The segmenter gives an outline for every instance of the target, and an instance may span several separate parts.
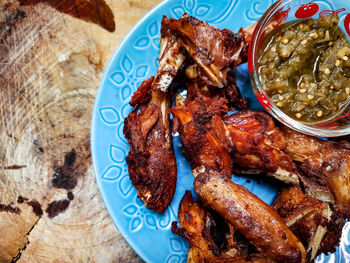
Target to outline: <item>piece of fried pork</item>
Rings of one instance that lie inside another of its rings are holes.
[[[232,226],[229,226],[221,216],[213,212],[203,208],[200,203],[194,201],[190,191],[187,191],[181,201],[178,212],[179,223],[182,228],[177,228],[177,222],[173,222],[172,227],[172,232],[185,238],[190,243],[191,247],[188,252],[188,262],[203,262],[210,259],[226,259],[231,258],[241,252],[234,239]]]
[[[237,85],[234,76],[233,69],[228,70],[225,83],[222,89],[213,85],[212,87],[208,81],[207,77],[196,63],[188,65],[185,69],[185,74],[187,78],[188,78],[186,82],[187,92],[186,101],[189,102],[196,98],[198,94],[203,95],[209,97],[214,97],[219,96],[219,97],[227,99],[227,105],[232,108],[240,110],[246,110],[248,107],[248,102],[246,98],[243,98]]]
[[[138,197],[144,202],[147,207],[161,213],[166,209],[172,200],[175,192],[177,176],[176,160],[173,150],[169,113],[170,105],[171,101],[169,87],[179,70],[185,59],[185,50],[180,47],[177,36],[171,33],[169,29],[164,24],[164,18],[162,22],[160,45],[161,50],[158,59],[159,65],[156,76],[149,79],[143,82],[133,95],[130,104],[134,108],[124,121],[124,134],[130,145],[130,151],[126,159],[128,165],[129,175],[132,182],[138,191]]]
[[[239,233],[235,229],[233,225],[228,222],[220,215],[216,212],[205,207],[198,201],[195,202],[190,191],[187,191],[181,201],[178,212],[180,228],[178,228],[177,222],[172,222],[172,232],[185,238],[191,246],[188,251],[187,258],[188,263],[204,263],[234,262],[239,263],[250,262],[252,263],[275,262],[274,260],[256,255],[249,255],[251,250],[255,248]]]

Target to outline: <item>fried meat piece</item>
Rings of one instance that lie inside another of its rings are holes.
[[[130,152],[126,159],[128,164],[129,174],[133,185],[137,188],[139,197],[144,201],[146,206],[160,213],[166,209],[172,200],[175,192],[177,176],[176,163],[172,145],[172,140],[169,116],[170,102],[170,97],[169,86],[177,74],[181,66],[185,60],[185,50],[181,48],[180,43],[176,35],[172,34],[165,24],[166,18],[163,18],[162,25],[160,45],[161,50],[158,59],[159,65],[156,76],[144,81],[132,97],[130,105],[134,107],[133,111],[128,115],[124,122],[124,134],[130,145]]]
[[[290,157],[283,152],[287,144],[283,133],[275,125],[271,117],[265,113],[256,111],[246,111],[237,113],[224,117],[224,122],[229,132],[230,137],[235,146],[235,150],[232,154],[232,161],[235,166],[235,172],[240,173],[255,173],[260,171],[267,172],[274,177],[287,183],[299,184],[297,169],[295,165],[292,161]],[[246,168],[250,168],[247,172]]]
[[[248,58],[249,44],[253,34],[256,27],[257,23],[255,23],[246,28],[240,28],[240,29],[238,33],[244,37],[245,41],[244,47],[243,47],[241,55],[242,61],[245,62],[249,59]]]
[[[186,66],[185,72],[188,79],[187,87],[188,91],[187,101],[193,99],[199,94],[214,97],[218,95],[228,100],[228,106],[242,110],[247,108],[247,100],[242,97],[233,77],[233,69],[240,64],[246,62],[246,54],[243,54],[243,47],[247,47],[249,43],[242,35],[234,33],[227,29],[221,30],[186,14],[179,20],[163,17],[162,27],[167,29],[172,38],[177,38],[177,45],[185,48],[190,56],[188,61],[193,62]],[[248,35],[249,31],[241,30],[242,34]]]
[[[335,246],[339,245],[342,228],[345,223],[344,219],[332,211],[328,204],[318,200],[302,192],[302,190],[298,187],[292,187],[287,189],[283,189],[275,200],[272,206],[286,222],[286,224],[301,241],[307,249],[308,260],[313,260],[318,255],[322,253],[335,252]]]
[[[187,191],[181,201],[178,212],[179,223],[181,228],[178,229],[177,222],[172,222],[172,232],[185,238],[189,243],[191,247],[188,249],[187,260],[188,263],[217,263],[222,262],[243,263],[250,262],[261,263],[266,262],[270,263],[275,261],[271,259],[257,256],[250,256],[247,249],[248,245],[247,241],[242,239],[232,225],[228,223],[217,213],[202,206],[200,202],[194,202],[190,191]]]
[[[287,145],[285,152],[291,156],[294,160],[298,162],[298,166],[301,176],[301,180],[305,188],[307,193],[322,201],[331,202],[345,214],[349,218],[350,202],[350,149],[342,144],[324,140],[301,134],[285,127],[284,131],[286,135]]]
[[[223,218],[203,208],[198,202],[194,202],[190,191],[186,191],[186,192],[180,203],[178,214],[179,222],[181,228],[177,228],[177,222],[172,222],[172,232],[185,238],[190,243],[191,247],[188,251],[188,262],[206,262],[210,259],[222,260],[231,258],[238,254],[238,250],[240,249],[234,241],[233,228],[228,225]]]
[[[306,254],[304,246],[286,225],[277,212],[256,196],[248,191],[245,187],[236,184],[215,171],[211,170],[210,172],[202,173],[195,178],[194,184],[194,188],[198,195],[201,202],[207,207],[217,212],[231,224],[255,246],[262,256],[269,258],[278,262],[306,262]]]
[[[124,134],[130,145],[130,151],[126,159],[128,166],[130,179],[138,191],[138,197],[142,199],[147,207],[161,213],[166,209],[172,200],[175,191],[177,176],[177,171],[176,162],[173,150],[170,124],[169,119],[169,111],[170,103],[169,94],[162,91],[156,87],[148,87],[148,92],[146,85],[150,85],[151,81],[146,81],[141,85],[140,90],[134,94],[145,93],[150,93],[150,100],[145,104],[139,105],[137,104],[142,102],[143,97],[135,95],[132,100],[136,105],[132,112],[127,117],[124,122]]]
[[[154,80],[154,76],[151,76],[150,78],[142,82],[140,86],[138,88],[133,94],[130,102],[129,103],[130,105],[134,107],[138,105],[145,104],[147,104],[151,99],[151,87]]]
[[[227,29],[221,30],[195,18],[186,14],[181,19],[177,20],[169,18],[164,22],[164,25],[179,36],[179,38],[190,55],[213,84],[221,88],[226,84],[226,74],[229,66],[232,64],[238,65],[242,63],[241,54],[244,44],[244,39],[240,34],[236,34]]]
[[[158,60],[159,64],[153,85],[157,88],[165,92],[167,91],[170,85],[177,74],[179,69],[185,60],[186,58],[185,50],[181,47],[180,42],[177,36],[171,32],[167,25],[168,19],[164,16],[162,21],[161,30],[160,48],[160,52]]]
[[[213,86],[208,85],[208,81],[206,77],[200,68],[196,64],[192,64],[187,67],[185,71],[187,78],[189,79],[187,83],[187,94],[186,101],[191,101],[196,98],[199,94],[210,97],[220,96],[221,97],[227,99],[227,106],[241,110],[246,110],[248,107],[248,103],[247,99],[242,97],[240,91],[237,86],[233,74],[232,70],[227,72],[226,83],[224,88],[220,88]]]
[[[211,91],[211,95],[214,96],[218,95],[227,99],[228,101],[228,106],[235,108],[239,110],[247,110],[248,108],[248,101],[246,98],[242,97],[240,90],[238,88],[234,77],[232,71],[227,73],[226,83],[224,88],[220,89],[215,87],[210,90]]]
[[[183,145],[183,151],[192,168],[194,171],[194,175],[196,175],[196,171],[206,167],[212,168],[222,172],[226,177],[231,178],[231,158],[229,153],[232,148],[232,143],[227,135],[227,131],[223,122],[220,116],[227,113],[226,100],[221,98],[211,98],[200,96],[186,105],[181,105],[173,107],[170,112],[174,115],[175,128],[179,131]]]

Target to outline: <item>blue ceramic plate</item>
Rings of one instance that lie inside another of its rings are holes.
[[[129,146],[123,135],[123,121],[131,109],[129,102],[132,94],[142,81],[155,74],[157,69],[157,59],[159,51],[160,26],[163,15],[178,18],[185,12],[222,29],[226,28],[236,31],[241,27],[246,27],[255,22],[273,2],[272,0],[228,0],[222,1],[200,0],[170,0],[161,3],[138,22],[125,38],[114,53],[104,73],[95,102],[92,120],[91,136],[92,156],[97,183],[106,206],[112,218],[118,229],[135,251],[147,262],[186,262],[186,257],[188,245],[184,239],[171,233],[171,222],[177,220],[177,212],[179,203],[186,189],[192,189],[193,177],[189,165],[181,153],[181,142],[179,137],[174,137],[174,147],[177,160],[178,172],[178,178],[175,196],[170,206],[164,213],[160,215],[146,208],[136,196],[137,192],[129,179],[125,158],[129,150]],[[256,182],[253,178],[246,178],[233,176],[234,181],[243,185],[270,205],[276,194],[276,188],[269,182],[262,179]],[[236,73],[237,83],[244,96],[249,98],[251,109],[261,109],[251,89],[246,65],[241,65]],[[347,231],[343,231],[343,238],[341,254],[339,248],[334,256],[326,257],[320,256],[322,262],[345,262],[345,258],[350,258],[350,237]],[[346,230],[350,228],[348,224]]]

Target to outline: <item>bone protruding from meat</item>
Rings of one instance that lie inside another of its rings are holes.
[[[283,130],[286,136],[287,146],[285,152],[297,161],[297,164],[300,172],[301,180],[307,192],[311,195],[320,200],[330,202],[342,206],[342,213],[350,215],[350,151],[347,146],[340,143],[323,140],[299,133],[285,127]]]
[[[338,244],[341,230],[344,224],[344,220],[335,215],[328,203],[320,201],[305,193],[297,186],[293,186],[282,190],[278,195],[272,206],[280,215],[286,223],[286,224],[303,243],[307,248],[307,252],[308,260],[313,260],[318,255],[322,253],[328,254],[327,253],[334,250],[334,247]]]

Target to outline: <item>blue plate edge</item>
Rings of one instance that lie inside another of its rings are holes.
[[[147,262],[152,262],[141,249],[140,250],[133,240],[129,238],[129,234],[121,228],[118,227],[117,220],[112,212],[111,204],[106,201],[107,199],[103,190],[102,189],[101,183],[96,166],[97,166],[96,154],[95,147],[96,140],[95,136],[95,132],[98,113],[98,109],[97,104],[100,99],[102,91],[102,85],[106,80],[109,71],[112,65],[115,58],[119,52],[125,44],[127,40],[141,24],[151,16],[156,10],[171,0],[164,0],[155,6],[142,17],[132,28],[124,37],[115,50],[110,58],[104,71],[97,91],[94,103],[93,108],[91,120],[91,127],[90,131],[91,135],[90,138],[90,142],[92,161],[93,170],[95,177],[96,182],[98,186],[99,192],[102,197],[103,202],[107,210],[109,215],[112,219],[113,223],[124,239],[129,245],[143,260]]]

